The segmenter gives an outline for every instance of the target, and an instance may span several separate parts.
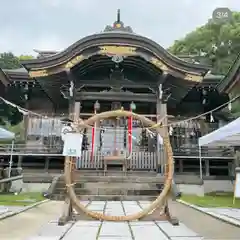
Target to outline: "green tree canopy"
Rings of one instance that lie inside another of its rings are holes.
[[[3,52],[5,53],[0,53],[0,68],[5,69],[14,69],[21,68],[20,60],[34,59],[33,58],[33,56],[29,55],[20,55],[19,57],[14,55],[12,52]]]
[[[0,125],[5,125],[10,124],[14,126],[18,124],[18,123],[22,121],[22,115],[18,110],[17,108],[12,107],[8,105],[2,101],[0,101]],[[14,69],[21,68],[20,60],[32,59],[34,57],[30,55],[21,55],[18,57],[13,54],[14,53],[8,52],[3,52],[5,53],[0,53],[0,68],[5,69]]]
[[[204,64],[211,64],[213,68],[212,72],[216,74],[226,74],[229,68],[240,51],[240,12],[233,12],[233,16],[231,21],[224,23],[216,23],[211,19],[203,26],[198,28],[192,32],[186,35],[184,39],[178,40],[169,48],[169,51],[175,55],[192,55],[196,56],[195,59],[197,61]]]
[[[13,53],[9,52],[3,52],[5,53],[0,53],[0,68],[5,69],[15,69],[21,67],[20,62],[19,64],[19,60]]]
[[[35,58],[31,55],[21,55],[17,58],[20,60],[25,60],[31,59]]]

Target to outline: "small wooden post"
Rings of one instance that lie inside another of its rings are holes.
[[[164,126],[166,126],[168,122],[167,119],[167,104],[162,102],[162,100],[158,99],[157,102],[157,123],[161,123]],[[161,174],[165,173],[164,172],[164,166],[166,163],[166,150],[159,148],[159,143],[156,144],[158,144],[157,161],[157,169],[161,169]],[[164,137],[168,134],[167,129],[167,127],[163,127],[161,130],[161,136]]]
[[[67,222],[73,218],[73,208],[71,200],[69,197],[67,192],[66,192],[65,201],[64,205],[63,210],[62,216],[59,218],[58,225],[65,225]],[[79,119],[80,107],[80,102],[75,102],[74,107],[74,115],[73,113],[70,117],[72,121],[73,120],[75,124],[77,124]],[[74,157],[70,157],[71,163],[71,183],[74,183],[75,178],[76,164],[76,158]],[[65,156],[65,160],[66,162],[66,158]],[[66,174],[64,171],[64,175]],[[81,147],[80,145],[79,147]],[[67,191],[67,189],[65,190]]]

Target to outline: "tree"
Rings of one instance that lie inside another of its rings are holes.
[[[35,58],[31,55],[21,55],[17,58],[21,61],[22,60],[27,60]]]
[[[15,125],[20,124],[18,123],[22,121],[22,115],[18,110],[17,108],[12,107],[8,105],[2,101],[0,101],[0,125],[4,125],[8,124]],[[3,52],[5,53],[0,53],[0,68],[5,69],[14,69],[21,68],[20,60],[32,59],[34,57],[30,55],[21,55],[18,57],[13,54],[14,53],[8,52]],[[21,103],[17,102],[17,104],[21,105]],[[14,91],[12,94],[14,95]]]
[[[13,54],[14,53],[8,52],[3,52],[5,53],[0,53],[0,68],[5,69],[14,69],[21,68],[20,60],[34,59],[33,58],[33,56],[29,55],[21,55],[18,57]]]
[[[175,41],[173,45],[168,50],[175,55],[195,55],[194,60],[204,64],[211,64],[213,68],[211,73],[218,74],[226,74],[229,68],[240,51],[240,12],[233,12],[233,17],[231,21],[224,23],[214,23],[211,19],[203,26],[198,28],[194,31],[186,35],[184,39],[179,40]]]
[[[15,57],[13,53],[9,52],[5,52],[0,54],[0,68],[5,69],[13,69],[20,68],[21,66],[19,62],[19,60],[16,56]]]
[[[11,106],[7,104],[1,100],[0,103],[0,125],[6,125],[8,122],[11,125],[16,125],[20,122],[22,121],[23,117],[22,113],[19,112],[18,108]]]

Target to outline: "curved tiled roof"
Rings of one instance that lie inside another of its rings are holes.
[[[25,68],[11,69],[1,69],[0,67],[0,74],[3,73],[5,77],[5,80],[10,81],[8,80],[13,80],[14,82],[14,77],[18,77],[23,76],[21,77],[25,76],[26,79],[32,80],[32,77],[31,79],[28,72]],[[216,75],[209,73],[207,73],[204,77],[203,79],[205,83],[213,84],[218,86],[219,85],[218,82],[223,79],[224,79],[225,76],[223,75]],[[0,77],[0,82],[3,78],[4,77]]]
[[[227,91],[229,87],[233,84],[234,84],[235,80],[239,77],[240,80],[239,74],[240,76],[240,52],[232,65],[229,69],[228,73],[226,75],[218,85],[217,88],[220,91],[218,92],[223,92]]]
[[[53,66],[58,66],[64,64],[72,59],[84,51],[90,51],[90,48],[99,47],[107,45],[125,46],[134,47],[141,51],[150,53],[164,62],[168,65],[173,67],[173,68],[182,70],[183,72],[192,73],[203,76],[206,74],[209,69],[209,66],[204,66],[200,64],[196,64],[185,61],[173,55],[157,43],[150,39],[146,37],[134,33],[130,26],[124,26],[124,24],[120,18],[120,9],[117,12],[117,18],[115,22],[111,25],[106,26],[103,32],[87,36],[74,43],[64,50],[60,52],[54,51],[44,51],[34,50],[39,54],[38,58],[29,60],[25,60],[21,61],[22,65],[28,70],[33,69],[47,69]]]
[[[170,62],[179,68],[183,68],[189,71],[194,72],[202,72],[205,74],[209,69],[209,67],[199,64],[195,64],[187,62],[173,55],[166,50],[158,44],[152,40],[142,36],[126,32],[116,31],[112,31],[92,35],[85,37],[78,41],[73,44],[66,49],[58,53],[41,58],[34,59],[21,61],[24,67],[28,69],[33,68],[45,68],[59,64],[67,61],[74,57],[83,50],[95,46],[99,46],[107,44],[114,44],[134,46],[145,49],[152,52],[158,56],[166,62]]]
[[[1,83],[5,86],[7,86],[9,82],[9,80],[5,72],[5,71],[0,68],[0,83]]]

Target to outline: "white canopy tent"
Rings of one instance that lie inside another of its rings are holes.
[[[200,138],[199,139],[199,146],[239,146],[240,144],[240,116],[239,118],[220,128]]]
[[[15,139],[15,134],[5,129],[0,127],[0,140],[11,140]]]
[[[12,176],[11,175],[11,171],[12,165],[13,162],[12,159],[14,144],[15,137],[15,133],[9,131],[1,127],[0,128],[0,140],[12,140],[11,148],[10,159],[9,164],[9,168],[8,177]]]
[[[201,151],[201,147],[204,146],[240,146],[240,117],[235,120],[224,126],[204,136],[200,137],[198,141],[199,143],[200,166],[200,176],[202,179],[202,166]]]

